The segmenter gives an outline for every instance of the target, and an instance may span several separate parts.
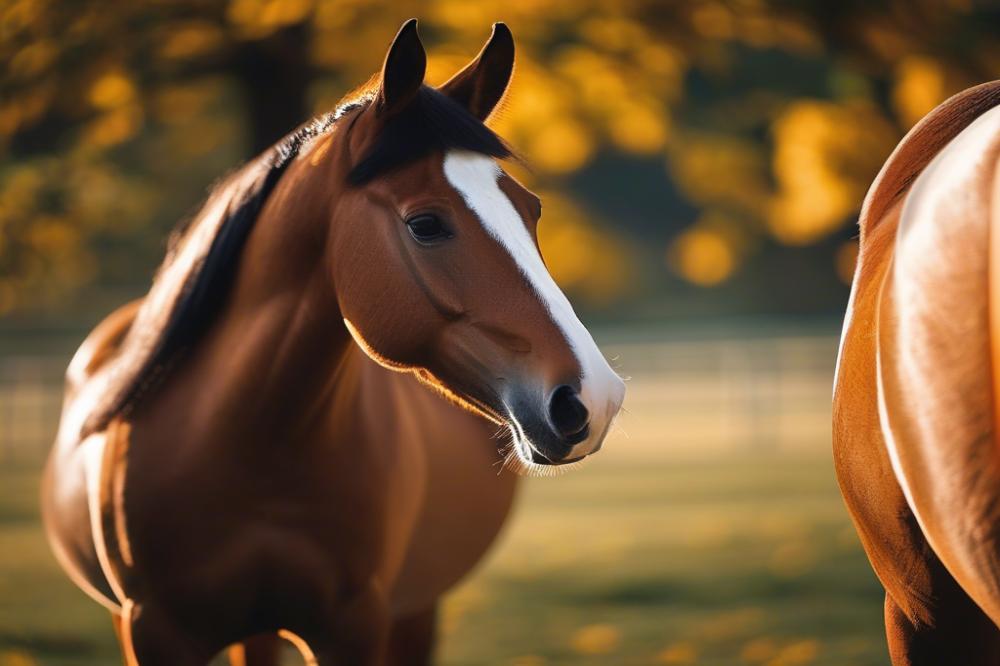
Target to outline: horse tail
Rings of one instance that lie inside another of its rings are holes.
[[[869,212],[894,200],[906,189],[891,254],[880,289],[875,335],[879,417],[884,441],[896,478],[927,542],[951,575],[994,623],[1000,625],[1000,449],[997,424],[1000,365],[1000,238],[1000,183],[1000,82],[974,88],[947,101],[912,131],[879,176],[886,191],[868,198]]]

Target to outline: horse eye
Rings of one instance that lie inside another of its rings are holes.
[[[427,214],[419,214],[407,220],[406,225],[412,237],[418,242],[424,244],[432,244],[452,237],[452,235],[447,229],[439,218],[433,215]]]

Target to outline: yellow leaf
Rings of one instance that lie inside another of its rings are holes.
[[[757,663],[762,662],[774,656],[777,651],[777,647],[772,639],[765,637],[754,639],[744,644],[740,652],[740,658],[743,662],[750,663]]]
[[[42,40],[30,44],[19,51],[12,57],[8,65],[8,71],[11,76],[26,79],[40,74],[51,65],[59,54],[53,42]]]
[[[161,56],[171,59],[180,59],[203,55],[212,51],[220,46],[223,40],[223,35],[217,27],[207,22],[194,21],[180,25],[172,26],[166,36],[160,49]]]
[[[662,149],[667,140],[669,124],[669,118],[664,110],[658,111],[646,106],[634,105],[628,105],[610,119],[609,129],[612,139],[619,147],[628,152],[643,155],[656,154]]]
[[[132,82],[122,71],[111,71],[98,78],[92,85],[89,92],[89,99],[92,105],[100,109],[113,109],[125,105],[135,97],[135,88]]]
[[[698,651],[695,645],[690,642],[685,641],[676,643],[662,650],[657,656],[657,662],[663,664],[675,665],[676,666],[693,664],[697,662]]]
[[[82,137],[82,144],[101,148],[119,144],[134,136],[142,124],[142,112],[135,106],[130,106],[111,111],[96,119],[85,128]]]
[[[19,650],[9,650],[4,652],[0,653],[0,666],[37,666],[37,661],[26,652]],[[0,311],[3,311],[3,300],[0,296]]]
[[[894,129],[877,109],[867,102],[851,101],[841,103],[815,100],[800,100],[789,105],[773,125],[775,145],[773,168],[779,191],[769,205],[768,224],[773,235],[786,244],[800,245],[815,242],[837,229],[850,216],[856,212],[870,182],[889,153],[896,138]]]
[[[820,648],[819,642],[815,640],[801,640],[793,643],[781,649],[775,657],[766,663],[766,666],[802,666],[813,662],[819,654]]]
[[[716,230],[695,227],[684,232],[675,239],[668,252],[668,263],[686,280],[700,286],[707,287],[716,285],[727,279],[735,269],[737,261],[734,250],[724,236]]]
[[[896,69],[895,76],[896,80],[892,92],[893,105],[907,127],[913,125],[947,97],[944,69],[941,64],[930,58],[922,56],[908,56],[901,61]]]
[[[618,646],[621,639],[620,631],[615,627],[609,624],[592,624],[584,627],[575,632],[571,638],[571,648],[579,654],[588,655],[599,655],[612,653]]]
[[[564,118],[539,127],[536,134],[529,140],[528,151],[532,165],[541,170],[557,174],[567,173],[580,168],[591,158],[594,148],[594,140],[590,131],[584,124],[569,118]]]

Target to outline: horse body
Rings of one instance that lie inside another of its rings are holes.
[[[995,664],[1000,660],[1000,533],[1000,461],[996,441],[993,382],[998,360],[992,349],[1000,333],[991,319],[1000,293],[995,273],[1000,260],[991,247],[998,235],[996,170],[1000,154],[1000,84],[992,83],[964,92],[937,108],[902,141],[871,188],[862,212],[860,254],[842,339],[834,399],[834,454],[842,490],[874,570],[886,589],[885,619],[891,656],[895,666],[950,663]]]
[[[501,528],[512,502],[516,476],[504,470],[515,456],[524,469],[573,461],[598,449],[625,390],[543,268],[532,232],[541,204],[492,160],[502,146],[479,122],[490,113],[506,86],[514,62],[509,33],[500,25],[478,59],[437,92],[423,86],[423,53],[412,21],[401,30],[386,59],[381,86],[366,103],[349,105],[276,171],[258,160],[221,187],[164,265],[146,299],[114,313],[92,333],[70,365],[64,414],[42,492],[49,538],[61,562],[78,584],[118,616],[125,660],[133,664],[204,664],[221,649],[259,635],[286,632],[316,664],[426,663],[431,656],[436,600],[477,562]],[[241,235],[233,220],[249,220],[233,193],[266,192],[238,250],[238,263],[216,250]],[[228,285],[225,296],[203,301],[206,283]],[[174,312],[207,313],[212,320],[188,322]],[[220,264],[232,266],[232,277],[215,279]],[[509,446],[494,437],[500,428],[510,433]],[[184,343],[169,355],[172,334]]]
[[[264,610],[278,600],[307,617],[319,616],[317,594],[347,595],[375,587],[380,607],[394,620],[433,610],[438,598],[478,561],[499,530],[511,505],[516,476],[498,473],[501,462],[491,424],[438,398],[408,374],[394,373],[372,362],[345,335],[338,344],[326,339],[332,360],[324,363],[311,358],[317,380],[332,385],[326,390],[273,394],[261,389],[269,382],[258,375],[273,370],[275,340],[261,324],[252,343],[242,326],[230,327],[224,321],[148,407],[130,420],[122,521],[127,529],[130,559],[141,564],[141,571],[124,574],[152,587],[146,594],[169,606],[169,614],[186,622],[177,630],[190,640],[206,629],[232,643],[250,635],[286,629],[309,636],[309,621],[302,626],[276,609],[272,618]],[[70,563],[107,606],[120,605],[97,555],[89,521],[69,520],[74,540],[88,545],[91,553]],[[65,492],[68,480],[88,473],[76,441],[58,445],[51,472]],[[228,361],[256,371],[249,376],[223,374],[216,366],[220,350],[238,346],[249,356]],[[88,506],[83,480],[62,504],[70,510]],[[83,445],[104,450],[104,434]],[[218,651],[220,638],[205,637],[200,640]],[[288,329],[300,348],[305,335]],[[296,359],[287,358],[281,371],[296,366]],[[73,510],[48,512],[72,518]],[[316,580],[327,582],[329,590],[318,589]],[[301,426],[289,431],[286,419]],[[107,554],[120,562],[121,551]],[[372,486],[388,490],[374,495]],[[287,386],[280,377],[272,385]]]

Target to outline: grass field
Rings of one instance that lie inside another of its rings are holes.
[[[730,664],[864,666],[888,663],[881,626],[881,590],[870,571],[840,501],[829,460],[819,455],[777,455],[755,460],[745,453],[722,462],[668,461],[658,457],[655,463],[600,457],[571,475],[528,482],[508,530],[485,564],[448,598],[442,616],[441,663],[454,665],[641,664]],[[118,654],[106,613],[74,588],[57,568],[45,544],[37,519],[37,465],[0,463],[0,666],[86,666],[115,663]]]

